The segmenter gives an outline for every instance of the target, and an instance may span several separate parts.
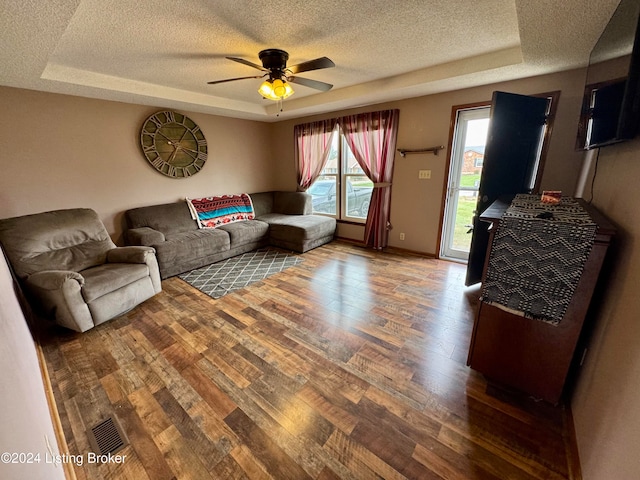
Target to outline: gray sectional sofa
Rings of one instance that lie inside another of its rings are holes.
[[[163,279],[262,247],[270,245],[302,253],[331,241],[335,235],[336,223],[334,218],[312,214],[311,195],[301,192],[286,192],[277,191],[250,194],[256,219],[227,224],[211,229],[200,229],[196,220],[193,220],[186,201],[135,208],[125,212],[126,223],[125,240],[128,245],[141,245],[155,248],[161,275]]]

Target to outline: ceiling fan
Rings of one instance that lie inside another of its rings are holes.
[[[286,51],[278,49],[265,49],[258,53],[262,66],[241,58],[233,57],[225,57],[228,59],[254,68],[266,72],[262,75],[242,77],[207,82],[212,85],[245,79],[262,78],[269,76],[261,85],[258,91],[264,98],[280,101],[288,97],[294,93],[290,83],[294,83],[325,92],[331,89],[333,85],[325,82],[299,77],[297,74],[309,71],[334,67],[335,63],[327,57],[323,57],[287,67],[287,62],[289,55]]]

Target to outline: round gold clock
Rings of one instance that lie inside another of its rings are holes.
[[[170,111],[160,111],[150,116],[143,124],[140,137],[143,153],[148,161],[156,170],[165,175],[174,178],[186,178],[196,174],[201,170],[207,159],[207,142],[203,133],[195,122],[185,115]]]

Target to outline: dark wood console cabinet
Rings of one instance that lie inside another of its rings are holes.
[[[484,374],[489,381],[524,392],[534,397],[556,404],[560,401],[586,315],[603,261],[611,239],[615,233],[613,225],[594,208],[584,202],[580,203],[598,226],[594,245],[589,255],[575,293],[561,322],[556,326],[540,321],[529,319],[481,302],[475,320],[467,361],[470,367]],[[510,204],[510,198],[495,201],[480,217],[481,221],[487,222],[490,234],[489,245],[484,266],[483,281],[486,277],[491,246],[500,219]]]

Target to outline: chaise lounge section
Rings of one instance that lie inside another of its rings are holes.
[[[254,210],[254,219],[225,224],[214,228],[200,228],[197,221],[193,219],[188,205],[185,201],[135,208],[125,212],[126,223],[125,240],[127,244],[153,247],[156,251],[161,278],[165,279],[215,262],[270,245],[302,253],[331,241],[335,234],[336,222],[334,218],[312,214],[312,196],[303,192],[291,192],[274,191],[249,194]]]

